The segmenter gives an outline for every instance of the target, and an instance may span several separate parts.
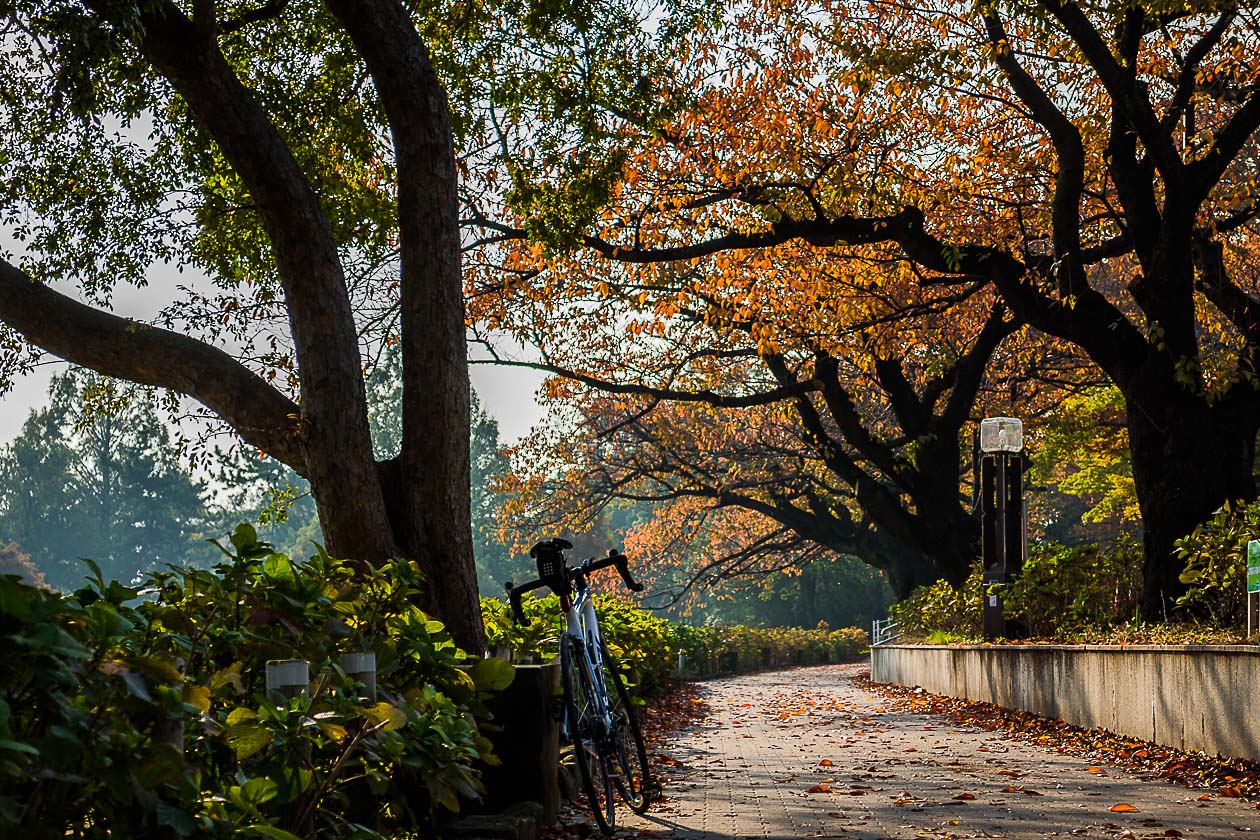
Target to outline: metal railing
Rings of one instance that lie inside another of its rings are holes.
[[[872,622],[871,641],[872,645],[877,645],[893,641],[901,635],[899,622],[889,618],[890,619],[876,620]]]

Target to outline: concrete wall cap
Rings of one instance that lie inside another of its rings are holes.
[[[1181,653],[1187,654],[1206,653],[1244,655],[1260,655],[1260,645],[1243,644],[1235,645],[1188,644],[1182,645],[1138,644],[1042,644],[1038,643],[1020,644],[960,644],[956,645],[910,644],[894,644],[884,643],[871,649],[942,650],[968,650],[1008,652],[1073,651],[1112,653],[1142,652]]]

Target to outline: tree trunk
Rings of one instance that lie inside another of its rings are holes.
[[[404,519],[393,519],[394,532],[407,553],[421,564],[438,611],[460,646],[473,653],[482,653],[484,643],[471,536],[470,467],[469,463],[470,409],[458,208],[458,184],[448,98],[405,6],[395,0],[330,0],[329,6],[359,48],[388,117],[398,170],[398,209],[400,229],[401,338],[403,361],[403,430],[398,487]]]
[[[805,628],[813,628],[819,621],[817,591],[818,586],[817,569],[812,563],[802,566],[798,579],[799,595],[797,606],[797,620],[800,627]]]
[[[1237,416],[1227,407],[1208,405],[1204,399],[1171,382],[1171,377],[1154,370],[1124,384],[1134,481],[1144,526],[1143,617],[1153,621],[1165,621],[1175,601],[1187,588],[1178,580],[1185,563],[1174,554],[1174,542],[1210,518],[1225,502],[1255,499],[1256,487],[1252,471],[1256,430],[1255,420]]]
[[[897,600],[904,600],[917,588],[930,585],[942,579],[941,571],[931,558],[907,548],[886,537],[880,540],[884,545],[864,550],[860,556],[864,562],[883,572]]]

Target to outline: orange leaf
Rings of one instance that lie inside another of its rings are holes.
[[[1125,803],[1118,803],[1107,809],[1112,812],[1134,812],[1138,810],[1135,806]]]
[[[829,767],[833,766],[833,762],[829,759],[823,759],[819,762],[819,766]]]
[[[808,788],[808,793],[828,793],[832,791],[832,789],[829,785],[823,784],[819,784]]]
[[[959,800],[976,800],[976,795],[972,793],[964,792],[953,795],[952,799]]]

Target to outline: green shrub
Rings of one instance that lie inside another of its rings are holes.
[[[511,680],[502,662],[469,658],[455,647],[442,625],[415,608],[421,580],[416,566],[400,560],[366,573],[323,553],[298,564],[257,540],[252,527],[240,527],[225,550],[226,560],[212,570],[178,568],[149,576],[141,592],[96,578],[73,596],[60,596],[0,578],[0,636],[8,654],[0,667],[0,828],[32,837],[151,837],[160,827],[178,835],[204,837],[253,836],[283,840],[296,836],[383,838],[411,832],[430,833],[436,815],[459,808],[459,799],[481,793],[476,762],[493,759],[478,726],[487,692]],[[267,660],[307,659],[314,682],[307,694],[283,702],[264,693]],[[341,652],[375,651],[380,701],[365,706],[337,664]]]
[[[854,660],[868,645],[867,632],[858,628],[837,629],[753,628],[742,626],[690,626],[665,620],[647,611],[606,595],[596,595],[595,602],[606,641],[612,653],[632,667],[642,692],[649,692],[677,670],[678,656],[681,652],[687,676],[792,664],[809,664]],[[564,625],[557,598],[553,595],[539,598],[526,594],[521,605],[531,623],[526,628],[513,624],[507,604],[489,597],[481,601],[490,647],[505,647],[516,655],[548,661],[556,656],[558,639]]]
[[[974,637],[980,634],[982,623],[982,574],[978,570],[969,575],[962,589],[957,591],[944,580],[916,589],[910,596],[889,608],[890,617],[899,622],[901,633],[913,637],[922,637],[932,633],[939,633],[957,637]]]
[[[1247,542],[1260,537],[1260,502],[1243,505],[1227,505],[1216,512],[1212,519],[1175,543],[1176,555],[1186,563],[1179,579],[1190,587],[1178,601],[1178,605],[1194,616],[1207,618],[1215,627],[1232,628],[1246,622],[1246,590]]]
[[[1130,537],[1125,536],[1109,547],[1093,544],[1067,547],[1056,543],[1043,543],[1033,547],[1019,577],[1005,588],[1002,596],[1006,618],[1022,623],[1031,635],[1043,637],[1066,635],[1089,628],[1106,628],[1132,619],[1138,607],[1141,591],[1142,552],[1140,546]]]

